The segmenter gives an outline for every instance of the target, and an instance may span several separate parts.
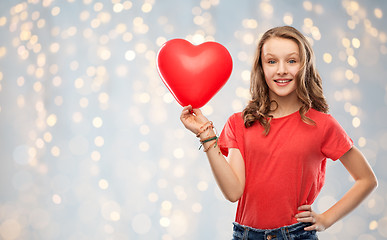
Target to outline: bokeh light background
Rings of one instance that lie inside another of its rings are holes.
[[[166,41],[173,38],[184,38],[195,44],[215,40],[228,48],[233,58],[234,68],[229,82],[202,110],[220,131],[229,116],[234,112],[242,110],[248,99],[249,75],[256,42],[260,35],[270,27],[288,24],[300,29],[314,45],[318,69],[323,78],[325,94],[331,107],[331,113],[342,125],[365,155],[377,174],[379,181],[379,188],[354,212],[320,235],[320,239],[347,239],[374,240],[387,238],[387,127],[387,1],[335,1],[303,1],[137,0],[100,0],[44,0],[10,1],[2,0],[0,6],[0,239],[163,239],[231,239],[236,204],[226,202],[217,187],[204,153],[198,150],[199,143],[193,134],[185,130],[179,120],[181,109],[161,81],[156,70],[155,60],[158,49]],[[314,205],[315,211],[322,212],[340,198],[353,182],[349,175],[339,162],[329,161],[326,185]]]

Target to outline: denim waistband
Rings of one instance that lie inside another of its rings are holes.
[[[274,239],[283,240],[298,238],[307,239],[318,239],[316,235],[316,231],[305,231],[304,228],[311,225],[310,223],[298,223],[291,225],[282,227],[275,229],[257,229],[234,222],[234,228],[233,239],[239,240],[240,239],[255,239],[270,240]]]

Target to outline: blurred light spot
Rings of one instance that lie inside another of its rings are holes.
[[[106,190],[109,186],[109,184],[107,180],[105,179],[100,179],[98,183],[99,187],[103,190]]]
[[[208,183],[205,181],[200,181],[197,185],[198,190],[202,191],[206,191],[208,188]]]
[[[350,44],[350,40],[347,38],[342,38],[342,44],[345,48],[349,48],[351,43]]]
[[[324,53],[323,56],[323,58],[324,62],[329,63],[333,62],[332,61],[332,55],[328,53]]]
[[[311,11],[313,7],[312,3],[309,1],[304,1],[303,4],[303,6],[306,11]]]
[[[213,107],[211,105],[207,104],[201,108],[202,113],[207,116],[210,116],[213,112]]]
[[[293,17],[291,13],[286,13],[283,18],[283,22],[287,25],[292,25],[293,23]]]
[[[131,8],[133,4],[132,3],[131,1],[124,1],[123,4],[125,10],[127,10]]]
[[[359,118],[358,117],[354,117],[352,121],[352,123],[353,127],[358,128],[360,126],[361,122]]]
[[[95,117],[92,122],[93,126],[96,128],[101,128],[103,124],[103,120],[99,117]]]
[[[270,16],[273,12],[274,9],[273,8],[271,4],[267,2],[261,2],[260,4],[260,8],[264,13],[265,14]]]
[[[140,128],[140,133],[143,135],[145,135],[149,134],[150,130],[148,125],[142,125]]]
[[[141,10],[145,13],[149,13],[152,9],[152,5],[149,3],[144,3],[141,8]]]
[[[184,150],[181,148],[176,148],[175,150],[174,148],[173,154],[175,158],[180,159],[184,157]]]
[[[144,141],[143,141],[139,143],[139,147],[140,151],[145,152],[147,152],[148,151],[150,147],[148,142]]]
[[[0,17],[0,26],[4,26],[7,22],[7,18],[3,16],[4,17]]]
[[[366,206],[367,212],[371,213],[369,214],[377,215],[383,213],[385,210],[385,201],[382,196],[381,196],[377,194],[372,194],[370,198],[366,201]]]
[[[112,211],[110,215],[110,219],[113,221],[119,221],[120,219],[120,213],[115,211]]]
[[[349,111],[352,116],[356,116],[358,113],[358,108],[356,106],[352,105],[350,108],[350,111]]]
[[[62,81],[61,77],[57,76],[53,78],[52,82],[53,86],[58,87],[62,84]]]
[[[353,38],[352,40],[352,44],[354,48],[359,48],[360,46],[360,40],[357,38]]]
[[[91,159],[94,161],[99,161],[101,158],[101,154],[97,151],[93,151],[91,154]]]
[[[51,11],[51,14],[54,16],[56,16],[60,14],[60,8],[58,7],[53,7]]]
[[[0,47],[0,58],[1,58],[5,56],[7,52],[7,48],[4,47]]]
[[[48,125],[48,126],[53,127],[57,122],[57,116],[55,114],[51,114],[47,117],[46,121]]]
[[[197,202],[198,203],[194,203],[192,206],[192,211],[196,213],[200,213],[202,210],[202,205],[201,204]]]
[[[330,207],[336,203],[336,199],[332,196],[326,195],[327,196],[322,196],[319,200],[317,206],[319,212],[323,212],[330,208]]]
[[[60,155],[60,148],[57,146],[53,146],[51,149],[51,154],[55,157],[61,156]]]
[[[244,106],[244,104],[242,103],[243,102],[237,99],[234,99],[232,102],[232,108],[234,112],[239,112],[243,110]]]
[[[63,199],[59,196],[61,195],[55,194],[52,196],[52,199],[53,203],[58,204],[58,205],[61,204],[62,200]]]
[[[23,108],[25,105],[25,100],[24,95],[19,95],[17,98],[17,104],[19,108]]]
[[[89,101],[86,97],[82,97],[79,102],[80,107],[85,108],[89,105]]]
[[[83,87],[84,85],[84,80],[81,78],[77,78],[74,83],[75,88],[79,89]]]
[[[367,142],[365,138],[364,137],[360,137],[358,141],[358,142],[359,147],[365,147]]]
[[[257,28],[258,24],[258,22],[254,19],[243,19],[242,24],[242,25],[244,28],[253,29]]]
[[[101,208],[101,213],[104,219],[110,221],[118,221],[120,217],[121,209],[120,205],[117,202],[113,201],[109,201],[105,203],[104,203]]]
[[[98,97],[99,102],[102,103],[107,103],[109,100],[109,95],[106,93],[100,93]]]
[[[182,166],[175,166],[174,170],[173,172],[175,177],[179,178],[184,176],[185,174],[185,168]]]
[[[353,71],[352,71],[348,69],[348,70],[345,71],[345,77],[349,80],[353,79],[354,75]]]
[[[169,92],[168,92],[164,94],[163,97],[163,101],[166,103],[172,103],[174,99],[173,95]]]
[[[167,229],[170,234],[176,238],[179,238],[183,236],[186,234],[188,226],[187,216],[182,211],[176,210],[176,212],[175,210],[170,218],[171,219],[171,223],[168,229]]]
[[[170,219],[167,217],[163,217],[159,220],[161,221],[159,221],[161,226],[167,228],[165,227],[169,227],[170,223]]]
[[[161,188],[166,188],[168,185],[168,183],[166,179],[159,179],[157,183],[158,187]]]
[[[383,218],[378,221],[378,228],[377,228],[379,233],[382,237],[387,238],[387,217],[385,217]]]
[[[241,76],[243,80],[243,81],[248,82],[250,81],[250,77],[251,73],[249,70],[244,70],[243,72],[242,70]]]
[[[236,92],[236,96],[238,96],[238,97],[246,99],[246,100],[250,98],[250,91],[251,90],[240,87],[237,87]]]
[[[36,92],[40,92],[43,88],[42,83],[40,82],[35,82],[33,86],[34,91]],[[35,77],[40,78],[41,75],[39,73],[38,76]],[[38,73],[38,71],[35,72]]]
[[[377,8],[374,9],[374,14],[377,18],[381,19],[383,17],[383,13],[381,9]]]
[[[151,221],[151,220],[148,215],[144,214],[137,214],[139,215],[135,215],[132,220],[132,227],[135,233],[136,232],[138,234],[145,234],[149,232],[152,226]]]
[[[162,209],[167,210],[171,210],[173,205],[172,204],[170,201],[163,201],[161,204]]]
[[[369,225],[369,229],[372,231],[378,228],[378,222],[374,220],[370,222]]]
[[[121,12],[124,8],[124,7],[121,3],[117,3],[113,5],[113,11],[117,13]]]
[[[348,56],[347,61],[349,65],[353,67],[357,67],[358,63],[356,58],[353,56]]]
[[[83,116],[81,112],[74,112],[72,116],[72,119],[74,123],[79,123],[83,120]]]
[[[243,35],[243,42],[248,45],[253,44],[255,40],[255,36],[254,35],[250,33],[247,33]]]
[[[97,136],[94,140],[94,144],[98,147],[102,147],[104,144],[104,138],[101,136]]]
[[[1,239],[8,240],[19,239],[22,229],[22,227],[18,221],[14,219],[7,219],[1,223],[0,228],[0,236],[3,238]]]
[[[187,195],[182,186],[177,186],[174,188],[174,192],[177,197],[177,199],[183,201],[187,199]]]
[[[148,196],[148,198],[150,202],[154,202],[158,201],[159,198],[157,193],[152,192],[152,194],[151,192]]]
[[[159,162],[159,167],[164,170],[168,168],[170,166],[170,162],[169,159],[165,158],[161,158]]]
[[[36,139],[36,140],[35,144],[37,148],[42,149],[45,145],[44,141],[40,138]]]

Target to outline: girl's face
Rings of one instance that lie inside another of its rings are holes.
[[[261,53],[262,65],[266,82],[269,88],[270,99],[275,99],[292,96],[297,97],[295,90],[297,86],[295,77],[301,66],[298,46],[295,41],[283,38],[274,37],[267,40],[262,47]]]

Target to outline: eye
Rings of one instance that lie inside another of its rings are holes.
[[[271,64],[275,64],[277,62],[274,60],[269,60],[268,63]]]
[[[287,62],[291,63],[296,63],[296,60],[292,59]]]

